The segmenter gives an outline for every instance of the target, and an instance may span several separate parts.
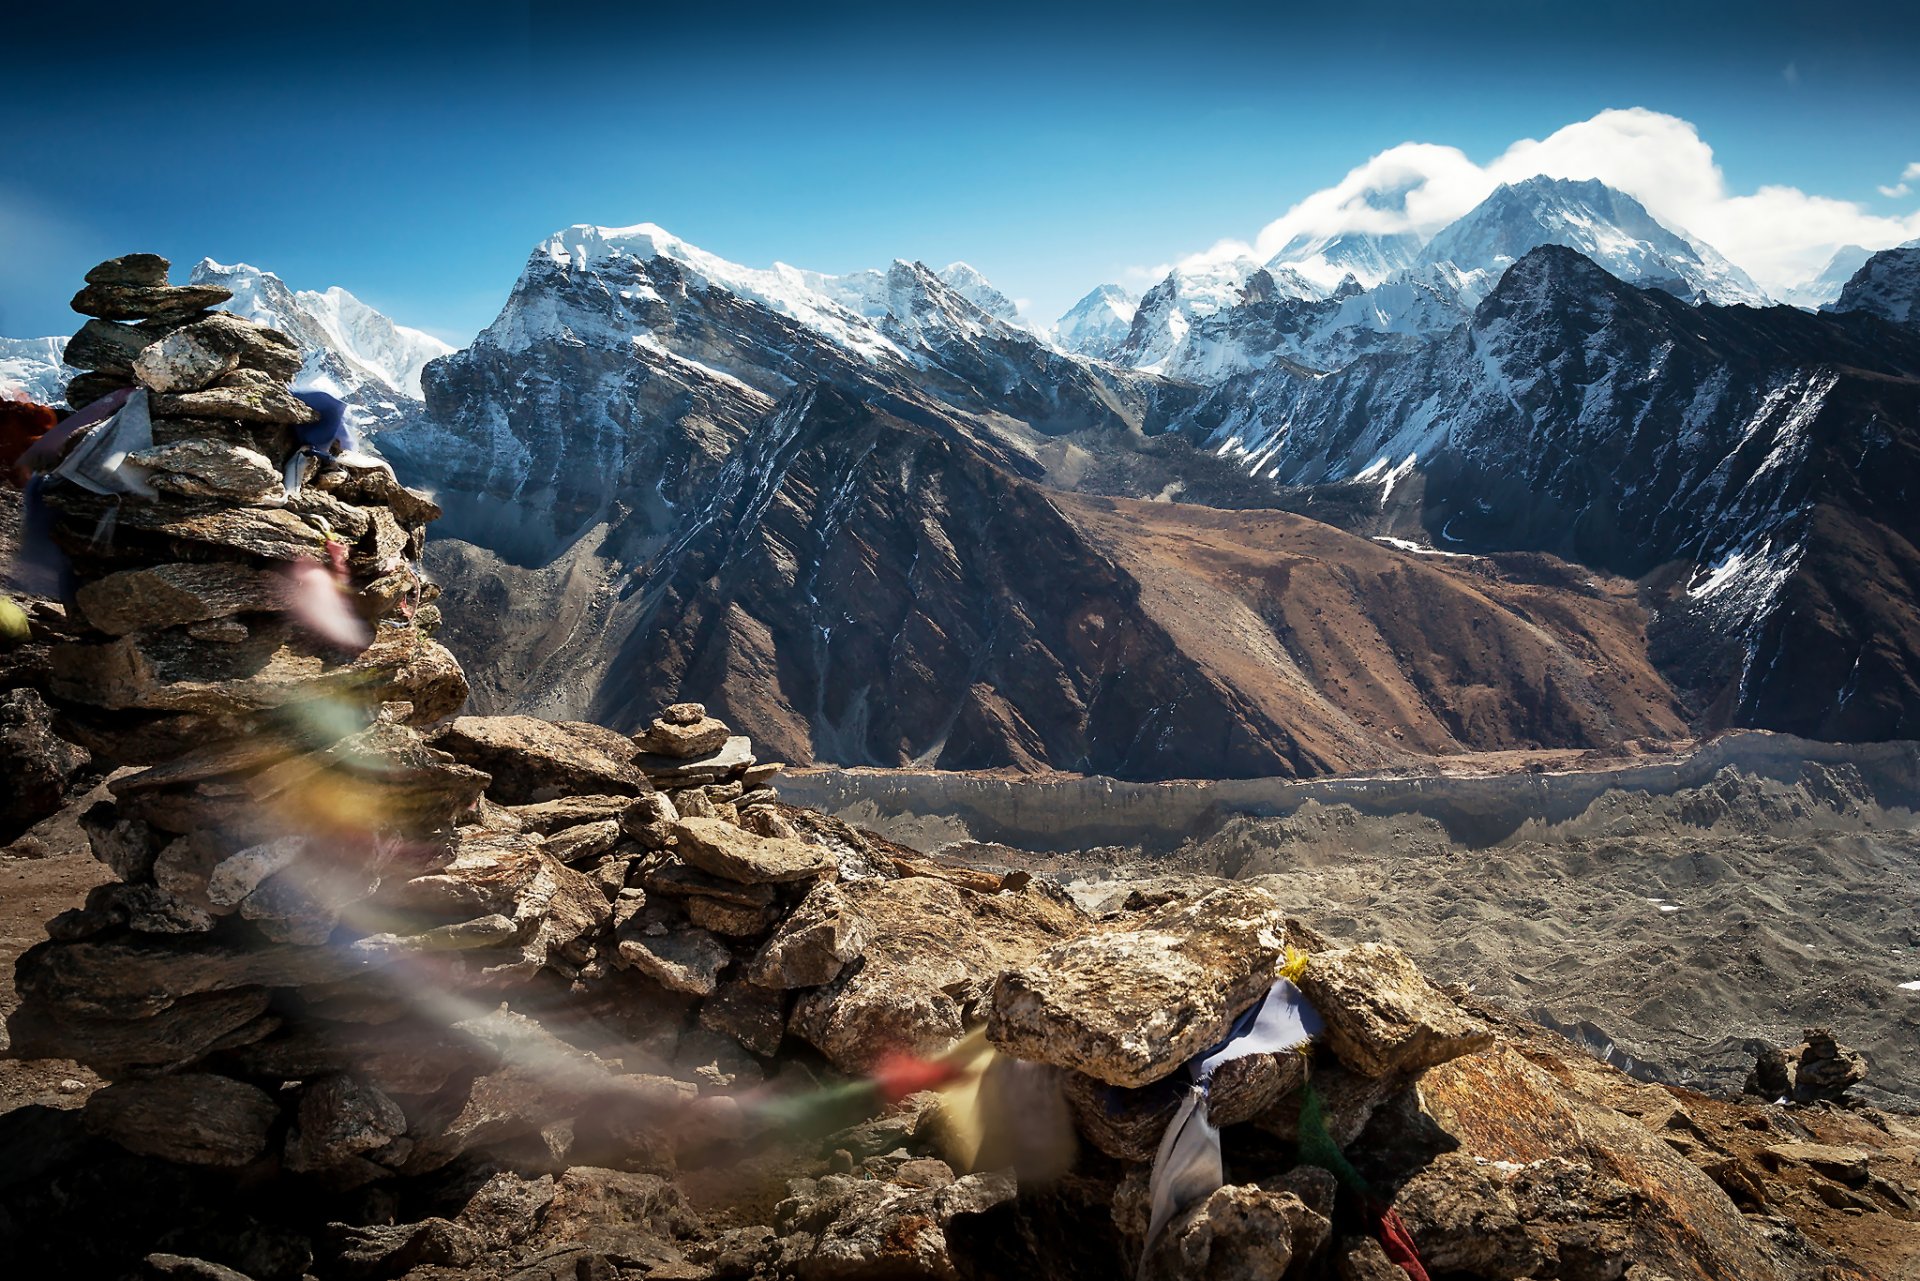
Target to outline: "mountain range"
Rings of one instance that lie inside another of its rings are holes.
[[[1044,331],[971,266],[905,262],[843,276],[732,264],[654,226],[568,228],[535,247],[498,318],[463,350],[448,352],[337,291],[295,294],[270,273],[203,262],[193,276],[234,289],[234,307],[293,335],[308,355],[305,379],[345,393],[403,477],[432,488],[448,514],[428,552],[482,706],[638,727],[661,701],[698,697],[788,760],[1074,770],[1137,778],[1324,774],[1476,751],[1608,747],[1743,724],[1832,738],[1920,737],[1920,539],[1906,499],[1920,445],[1920,250],[1872,254],[1830,296],[1777,307],[1723,257],[1602,184],[1539,178],[1505,187],[1432,239],[1357,234],[1297,239],[1268,261],[1225,259],[1179,267],[1141,297],[1103,285]],[[0,350],[0,372],[58,358],[50,346]]]

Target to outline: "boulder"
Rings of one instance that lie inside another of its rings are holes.
[[[129,455],[129,462],[149,469],[148,483],[166,494],[223,499],[245,505],[276,505],[285,501],[284,480],[280,469],[265,456],[250,447],[203,440],[186,440],[144,449]]]
[[[613,848],[621,840],[622,834],[619,822],[611,817],[577,825],[557,831],[546,838],[546,850],[552,857],[566,864],[578,865],[597,858]]]
[[[297,344],[286,335],[223,312],[174,330],[142,351],[132,367],[142,383],[157,392],[196,392],[239,368],[256,370],[283,384],[299,373],[304,360]]]
[[[1148,1251],[1139,1276],[1174,1281],[1282,1281],[1297,1256],[1310,1257],[1331,1235],[1331,1223],[1305,1206],[1297,1196],[1250,1185],[1227,1185],[1173,1217]]]
[[[828,876],[837,869],[831,850],[798,841],[759,837],[719,818],[685,818],[671,825],[679,856],[692,867],[716,876],[746,884],[782,884]]]
[[[171,286],[162,284],[90,283],[71,299],[71,308],[80,314],[110,320],[168,320],[189,317],[229,301],[233,295],[229,290],[216,286]]]
[[[88,1130],[137,1153],[191,1165],[244,1166],[265,1152],[270,1130],[279,1115],[279,1105],[261,1089],[230,1078],[200,1071],[117,1081],[91,1096],[84,1115]]]
[[[645,777],[624,760],[625,738],[617,733],[581,723],[553,723],[526,716],[460,716],[434,738],[434,744],[457,759],[493,775],[488,794],[504,805],[525,805],[581,794],[632,796],[650,790]]]
[[[157,417],[234,420],[243,423],[291,426],[310,424],[317,420],[316,412],[283,387],[270,380],[263,382],[236,376],[246,371],[235,371],[203,390],[175,393],[154,393],[150,400],[151,413]]]
[[[161,336],[156,326],[124,324],[107,320],[91,319],[69,341],[61,360],[71,368],[108,373],[131,381],[135,360],[146,347]]]
[[[85,284],[105,286],[164,287],[168,284],[169,260],[153,253],[134,253],[103,261],[88,271],[84,277]]]
[[[786,989],[817,987],[834,981],[846,965],[859,957],[870,935],[866,921],[852,906],[843,892],[831,882],[821,882],[792,910],[754,958],[747,974],[752,982],[767,988]]]
[[[855,1281],[862,1278],[929,1278],[957,1281],[958,1276],[945,1231],[956,1218],[983,1213],[1014,1198],[1018,1189],[1010,1173],[972,1174],[944,1186],[925,1188],[841,1175],[791,1181],[789,1197],[775,1208],[775,1223],[779,1232],[777,1274],[803,1281]]]
[[[277,612],[286,606],[288,581],[279,573],[229,564],[174,563],[156,565],[109,574],[80,586],[77,596],[80,610],[89,626],[116,637],[143,630],[167,628],[251,612]]]
[[[1235,1017],[1267,991],[1288,939],[1284,909],[1269,892],[1250,886],[1229,886],[1100,928],[1052,948],[1030,967],[1009,971],[996,982],[987,1024],[991,1042],[1014,1056],[1075,1069],[1113,1085],[1142,1086],[1166,1076],[1225,1035]]]
[[[1388,945],[1368,943],[1312,955],[1299,985],[1325,1021],[1328,1045],[1344,1065],[1369,1077],[1417,1071],[1492,1045],[1493,1032],[1428,982],[1407,954]]]
[[[663,758],[658,764],[661,769],[673,769],[675,761],[711,756],[729,745],[731,732],[722,721],[704,716],[684,723],[660,718],[646,731],[634,737],[633,745],[640,753]],[[699,705],[676,705],[686,707]]]
[[[1766,1046],[1756,1054],[1756,1065],[1744,1084],[1744,1092],[1772,1100],[1785,1100],[1798,1104],[1842,1100],[1849,1089],[1867,1077],[1867,1065],[1863,1056],[1837,1043],[1827,1028],[1807,1028],[1800,1044],[1784,1050]]]
[[[0,692],[0,778],[6,781],[0,789],[0,846],[12,841],[30,827],[58,811],[83,770],[92,762],[89,752],[54,733],[52,711],[38,692],[27,687]]]
[[[980,1014],[996,976],[1009,968],[1032,965],[1062,938],[1086,928],[1087,918],[1077,908],[1031,887],[1018,893],[980,894],[934,878],[910,877],[896,880],[847,883],[840,887],[870,932],[859,965],[846,967],[830,984],[803,992],[794,1008],[788,1030],[817,1047],[842,1071],[862,1074],[899,1051],[928,1056],[948,1050]]]
[[[347,1165],[350,1159],[385,1148],[406,1133],[408,1123],[404,1111],[378,1088],[350,1074],[334,1074],[309,1083],[301,1092],[294,1129],[286,1136],[287,1167],[296,1171],[322,1171]]]
[[[689,899],[697,897],[710,899],[733,906],[756,910],[768,909],[775,901],[776,889],[770,884],[748,884],[713,875],[690,866],[675,854],[649,859],[641,868],[640,883],[648,892],[669,898]]]
[[[668,990],[702,997],[709,996],[715,991],[719,974],[732,962],[731,952],[712,935],[703,929],[689,928],[656,936],[628,933],[619,939],[618,954],[622,962],[659,983]]]

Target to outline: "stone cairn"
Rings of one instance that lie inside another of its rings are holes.
[[[1212,1088],[1214,1122],[1293,1139],[1310,1070],[1335,1141],[1345,1144],[1432,1065],[1488,1045],[1492,1036],[1389,947],[1333,948],[1256,887],[1186,884],[1095,918],[1048,881],[947,866],[776,798],[749,742],[692,702],[669,707],[640,735],[519,716],[458,716],[468,690],[456,658],[433,640],[433,593],[415,568],[434,503],[365,455],[301,455],[296,432],[313,413],[286,389],[301,360],[283,335],[208,309],[225,291],[168,286],[165,260],[139,254],[100,265],[74,303],[91,318],[69,349],[74,405],[131,383],[147,390],[153,443],[129,455],[156,498],[52,489],[56,539],[75,567],[69,633],[50,660],[63,729],[123,771],[82,821],[96,856],[116,873],[19,962],[11,1055],[81,1061],[109,1081],[85,1106],[86,1129],[142,1156],[340,1195],[483,1158],[501,1172],[488,1195],[421,1224],[335,1224],[347,1270],[391,1276],[413,1262],[462,1264],[540,1232],[587,1231],[580,1167],[661,1172],[777,1126],[751,1096],[797,1080],[888,1080],[903,1053],[926,1063],[985,1026],[979,1109],[1008,1113],[969,1136],[925,1094],[809,1149],[818,1176],[795,1179],[771,1226],[715,1236],[677,1206],[681,1276],[759,1268],[784,1275],[952,1275],[943,1229],[1015,1197],[1013,1168],[1080,1141],[1110,1158],[1114,1223],[1137,1257],[1147,1232],[1148,1168],[1184,1093],[1184,1067],[1266,992],[1291,948],[1312,954],[1300,984],[1328,1024],[1316,1053],[1254,1054],[1223,1067]],[[1297,1166],[1282,1179],[1224,1187],[1173,1221],[1156,1256],[1164,1274],[1239,1250],[1301,1276],[1332,1233],[1333,1176]],[[308,620],[343,607],[367,629],[357,641]],[[502,1196],[527,1212],[502,1228]]]

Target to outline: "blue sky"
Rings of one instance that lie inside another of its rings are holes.
[[[1168,5],[970,4],[952,14],[870,6],[427,3],[349,1],[272,15],[257,4],[43,6],[8,21],[15,56],[1,92],[10,143],[0,181],[0,334],[69,333],[78,323],[64,304],[94,260],[142,248],[174,258],[178,278],[201,255],[265,266],[299,289],[342,285],[395,318],[459,343],[493,318],[533,244],[568,223],[657,223],[726,258],[843,272],[900,257],[971,262],[1045,321],[1104,279],[1141,287],[1148,271],[1230,238],[1254,243],[1263,227],[1376,154],[1408,141],[1446,145],[1488,169],[1520,138],[1541,138],[1609,109],[1642,108],[1687,122],[1711,150],[1722,192],[1676,194],[1669,208],[1742,244],[1734,260],[1767,253],[1758,236],[1838,237],[1853,225],[1881,232],[1920,209],[1920,108],[1920,24],[1909,5],[1452,4],[1210,6],[1198,17]],[[1736,203],[1769,185],[1850,203],[1853,215],[1816,202]],[[1697,157],[1676,156],[1673,178],[1654,165],[1646,183],[1685,186]],[[1654,142],[1607,141],[1635,153]]]

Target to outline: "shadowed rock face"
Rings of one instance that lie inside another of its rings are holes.
[[[559,690],[549,708],[624,728],[681,693],[702,699],[779,757],[795,761],[1073,769],[1136,778],[1305,775],[1402,759],[1406,753],[1533,745],[1591,745],[1682,730],[1665,684],[1632,654],[1644,647],[1641,616],[1628,591],[1515,560],[1498,564],[1414,556],[1289,515],[1070,498],[1033,484],[959,420],[900,401],[870,401],[821,386],[795,393],[724,465],[701,506],[682,515],[667,544],[633,579],[580,563],[540,580],[502,568],[502,584],[558,594],[547,625],[566,634],[508,658],[526,702]],[[474,599],[454,629],[470,650],[490,650],[489,610]],[[588,606],[577,594],[587,573],[606,574]],[[486,580],[478,573],[448,586],[457,595]],[[632,522],[612,528],[602,546],[622,542]]]

